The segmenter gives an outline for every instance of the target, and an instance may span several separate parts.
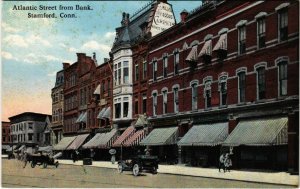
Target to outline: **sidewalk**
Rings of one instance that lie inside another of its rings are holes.
[[[283,172],[268,173],[264,172],[241,171],[237,170],[233,170],[229,172],[223,173],[225,172],[219,172],[218,169],[210,168],[188,167],[181,165],[159,165],[158,173],[183,175],[194,176],[221,179],[234,180],[245,181],[256,182],[267,183],[278,184],[298,186],[299,180],[298,175],[290,175],[289,173]],[[88,165],[91,166],[117,169],[117,163],[113,164],[111,162],[97,161],[93,161],[93,165]],[[79,165],[83,165],[82,160],[74,163],[70,160],[58,160],[62,164]]]

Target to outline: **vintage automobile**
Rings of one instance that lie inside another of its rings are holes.
[[[52,157],[51,157],[47,154],[40,153],[38,154],[33,154],[29,155],[28,160],[31,161],[31,167],[33,168],[37,165],[43,165],[43,168],[45,168],[49,165],[52,165],[56,167],[57,168],[59,164],[59,163],[60,162],[56,161],[57,155]]]
[[[157,173],[158,165],[158,157],[156,156],[143,155],[139,155],[124,161],[125,160],[118,161],[118,172],[121,173],[124,171],[132,171],[134,176],[138,176],[142,171],[149,171],[155,174]]]

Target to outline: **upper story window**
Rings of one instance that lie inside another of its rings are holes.
[[[220,101],[220,106],[225,106],[227,103],[227,76],[222,76],[221,78],[220,76],[219,85]]]
[[[123,64],[123,82],[124,84],[128,84],[129,82],[129,74],[128,61],[124,61]]]
[[[178,113],[179,111],[179,97],[178,93],[179,89],[178,87],[174,87],[173,90],[174,95],[173,93],[174,97],[174,113]]]
[[[163,90],[165,91],[162,91],[163,101],[163,114],[166,114],[167,112],[167,90]]]
[[[145,60],[143,63],[143,79],[146,79],[147,77],[147,63]]]
[[[157,93],[153,93],[152,98],[153,96],[153,116],[156,116],[157,114]]]
[[[265,97],[266,90],[265,75],[265,67],[259,67],[256,69],[257,73],[257,98],[258,100],[266,98]]]
[[[123,115],[124,119],[126,117],[128,117],[129,107],[129,102],[127,101],[128,102],[123,102]]]
[[[147,110],[147,97],[145,93],[143,96],[142,106],[142,110],[143,112],[141,113],[146,113],[147,112],[146,108]]]
[[[280,76],[278,76],[279,92],[279,96],[283,96],[287,95],[287,70],[288,60],[285,59],[278,62],[278,75]]]
[[[245,102],[246,81],[246,75],[245,71],[242,71],[238,73],[238,102],[240,103]]]
[[[156,81],[157,79],[157,61],[153,61],[153,81]]]
[[[122,84],[121,83],[121,62],[119,62],[118,65],[118,85]]]
[[[238,43],[239,50],[239,54],[244,54],[246,51],[246,27],[247,26],[243,25],[239,27],[238,26],[239,40],[239,45]]]
[[[101,90],[102,96],[105,92],[105,80],[103,80],[102,83],[101,88]]]
[[[114,85],[116,86],[117,85],[118,77],[118,71],[117,64],[115,64],[114,67]]]
[[[166,78],[167,76],[168,61],[168,57],[166,54],[163,58],[163,77]]]
[[[211,80],[206,80],[204,83],[204,91],[205,107],[206,109],[211,107]]]
[[[135,81],[138,81],[139,79],[139,66],[137,63],[135,66]]]
[[[279,41],[283,41],[288,39],[288,10],[287,8],[283,8],[278,11],[278,29],[279,37]]]
[[[177,49],[174,53],[174,75],[178,74],[179,72],[179,53]]]
[[[115,118],[120,118],[121,116],[121,103],[119,102],[120,103],[116,103],[115,106]]]
[[[192,110],[197,110],[198,106],[197,108],[198,100],[198,83],[193,83],[191,84],[192,94]]]
[[[265,42],[266,32],[265,17],[261,17],[257,19],[257,38],[258,48],[262,48],[265,47]]]

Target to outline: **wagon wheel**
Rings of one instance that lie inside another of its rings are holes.
[[[43,168],[47,168],[47,163],[45,161],[43,164]]]
[[[117,168],[119,173],[122,173],[123,172],[123,168],[122,163],[120,163],[118,164],[118,168]]]
[[[36,164],[33,160],[31,163],[31,167],[34,168]]]
[[[138,176],[139,174],[139,170],[140,172],[139,167],[139,165],[138,164],[134,164],[133,169],[133,174],[134,176]]]

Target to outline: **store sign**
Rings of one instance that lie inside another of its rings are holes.
[[[175,20],[173,12],[171,5],[164,3],[160,2],[162,3],[159,3],[153,18],[151,29],[152,36],[154,36],[167,29],[175,25]]]

